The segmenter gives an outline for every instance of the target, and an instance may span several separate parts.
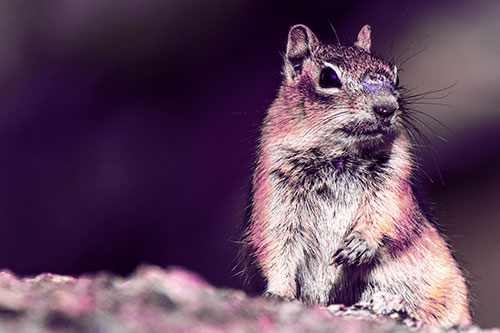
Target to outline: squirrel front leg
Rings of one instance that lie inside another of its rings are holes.
[[[395,197],[394,192],[388,191],[381,191],[373,195],[365,197],[361,203],[351,229],[341,243],[341,245],[333,255],[331,260],[331,264],[338,265],[344,264],[351,265],[359,265],[369,263],[373,261],[383,243],[383,239],[393,239],[402,237],[402,235],[398,235],[398,230],[406,230],[405,224],[413,223],[409,217],[410,213],[415,205],[413,198],[408,188],[398,188],[399,196]]]

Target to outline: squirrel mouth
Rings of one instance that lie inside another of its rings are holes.
[[[394,128],[390,125],[380,124],[373,124],[361,126],[356,124],[353,126],[349,126],[342,129],[343,132],[350,136],[363,137],[369,137],[373,138],[375,137],[384,136],[394,132]]]

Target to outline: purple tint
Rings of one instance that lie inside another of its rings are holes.
[[[377,93],[381,91],[382,90],[392,90],[392,85],[390,84],[386,81],[378,81],[368,80],[368,79],[363,81],[362,86],[363,86],[363,90],[370,93]]]
[[[419,48],[407,48],[433,31],[431,51],[419,53],[406,64],[402,82],[417,93],[443,88],[460,79],[458,85],[446,91],[452,94],[440,102],[453,104],[454,109],[424,104],[418,108],[451,127],[459,139],[452,139],[442,127],[421,113],[419,118],[452,142],[444,143],[429,134],[436,157],[424,149],[415,149],[424,170],[435,181],[442,172],[446,185],[420,177],[430,202],[438,204],[444,220],[460,237],[450,239],[471,273],[481,310],[476,319],[488,327],[500,325],[498,314],[500,266],[498,203],[500,190],[500,122],[497,67],[490,65],[498,59],[496,13],[500,8],[500,3],[483,0],[414,2],[391,0],[374,5],[369,1],[319,1],[283,3],[268,1],[182,1],[92,0],[76,1],[0,1],[2,48],[0,55],[0,266],[26,276],[48,271],[76,275],[103,269],[126,275],[143,261],[163,266],[181,265],[201,274],[217,286],[242,288],[242,280],[233,271],[240,231],[250,203],[252,173],[262,121],[282,82],[281,71],[289,26],[299,23],[307,24],[322,42],[337,42],[328,21],[318,18],[318,12],[327,13],[344,46],[351,45],[363,24],[372,25],[373,52],[401,55],[401,62]],[[385,90],[392,82],[388,77],[385,83],[365,82],[366,94]],[[258,283],[248,288],[255,292],[261,288]],[[329,74],[324,77],[331,82],[339,79]]]
[[[345,165],[343,160],[339,159],[340,160],[336,160],[334,164],[335,164],[335,168],[341,171],[344,169],[344,165]]]

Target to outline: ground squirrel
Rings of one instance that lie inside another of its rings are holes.
[[[267,294],[301,301],[310,304],[342,303],[348,305],[361,301],[369,301],[375,292],[387,292],[401,297],[409,314],[428,323],[446,326],[470,324],[467,288],[462,275],[444,240],[423,214],[412,189],[410,178],[414,167],[410,138],[406,131],[405,100],[398,85],[397,69],[394,64],[371,54],[371,29],[367,25],[362,28],[353,47],[322,44],[310,29],[303,25],[295,25],[289,30],[282,83],[277,97],[270,107],[264,122],[253,183],[253,201],[250,225],[245,237],[267,282]]]

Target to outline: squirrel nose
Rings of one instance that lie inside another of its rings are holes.
[[[373,109],[375,113],[379,116],[384,117],[382,118],[387,118],[394,114],[395,110],[396,112],[396,107],[392,105],[388,105],[386,104],[384,105],[377,105],[373,106]]]

